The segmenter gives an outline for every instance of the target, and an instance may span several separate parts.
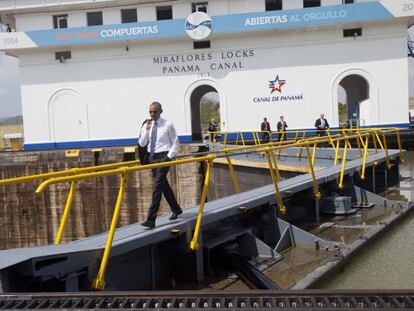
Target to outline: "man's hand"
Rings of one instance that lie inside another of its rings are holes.
[[[146,125],[146,130],[150,130],[152,122],[152,120],[147,120]]]

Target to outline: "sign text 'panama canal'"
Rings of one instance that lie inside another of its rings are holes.
[[[159,66],[162,74],[193,73],[197,73],[226,70],[227,71],[245,69],[245,60],[255,56],[255,52],[251,49],[241,50],[201,53],[181,54],[152,57],[152,63]]]

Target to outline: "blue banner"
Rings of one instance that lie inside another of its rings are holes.
[[[368,2],[355,4],[328,6],[311,8],[239,14],[216,16],[212,17],[213,30],[212,34],[258,31],[276,29],[289,29],[305,27],[312,27],[342,23],[346,23],[392,19],[396,17],[379,2]],[[157,21],[85,27],[33,31],[29,31],[24,34],[33,41],[34,45],[39,47],[90,44],[104,42],[153,39],[181,37],[187,36],[185,29],[185,19],[175,19],[177,20]]]

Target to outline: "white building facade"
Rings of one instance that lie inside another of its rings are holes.
[[[339,127],[338,89],[345,89],[349,118],[357,118],[362,126],[408,126],[408,85],[407,28],[413,22],[414,0],[357,1],[347,0],[246,0],[171,1],[46,0],[0,0],[0,17],[17,31],[0,33],[0,49],[19,58],[26,150],[124,145],[135,144],[141,123],[148,117],[148,104],[156,100],[163,104],[165,117],[174,122],[182,143],[200,138],[200,98],[208,92],[218,92],[222,130],[234,131],[258,129],[263,117],[267,117],[275,129],[280,115],[284,115],[290,129],[310,129],[322,111],[332,127]],[[209,36],[197,42],[186,33],[186,26],[193,11],[205,11],[212,19],[189,27],[194,30],[205,30]]]

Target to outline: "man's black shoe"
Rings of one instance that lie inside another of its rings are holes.
[[[155,226],[155,221],[146,220],[146,222],[145,220],[142,224],[141,222],[141,225],[150,229],[154,228]]]
[[[169,217],[169,220],[173,220],[177,219],[180,214],[182,214],[182,211],[178,211],[180,212],[174,213]]]

